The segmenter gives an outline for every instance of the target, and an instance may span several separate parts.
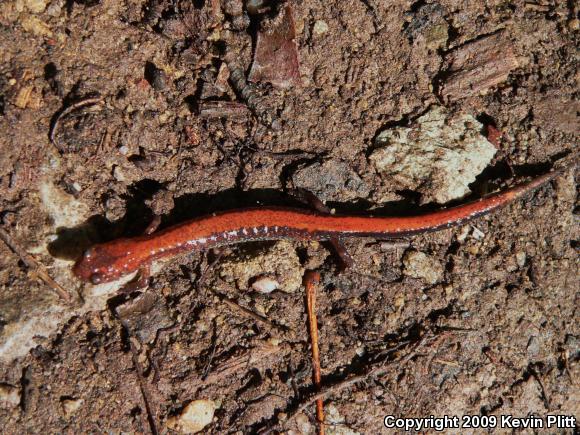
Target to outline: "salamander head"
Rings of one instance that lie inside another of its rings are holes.
[[[96,285],[116,280],[123,276],[136,270],[138,268],[130,268],[129,265],[122,261],[124,256],[120,256],[117,254],[113,243],[94,246],[86,250],[82,256],[78,259],[73,268],[73,272],[79,279]],[[124,263],[123,267],[119,267],[119,263]]]

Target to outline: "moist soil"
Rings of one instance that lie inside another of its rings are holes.
[[[142,234],[155,215],[162,216],[160,229],[201,214],[254,205],[302,205],[287,193],[297,172],[313,164],[339,168],[316,190],[338,213],[383,214],[424,210],[419,195],[384,183],[368,161],[378,133],[387,128],[409,126],[433,105],[443,105],[452,113],[469,113],[484,124],[498,152],[472,186],[475,196],[497,187],[506,187],[576,159],[579,127],[578,12],[573,2],[486,1],[291,1],[300,74],[291,77],[293,65],[280,65],[280,75],[290,70],[288,83],[274,86],[265,80],[240,86],[231,75],[249,73],[259,31],[275,25],[286,4],[255,1],[73,0],[9,0],[0,4],[0,209],[2,229],[21,251],[0,242],[0,328],[4,334],[33,307],[68,306],[38,274],[43,269],[69,292],[87,297],[90,286],[71,276],[71,260],[92,243]],[[282,282],[288,266],[299,279],[305,268],[322,273],[315,304],[318,317],[322,388],[334,389],[324,396],[328,433],[381,433],[385,415],[401,417],[579,414],[578,237],[576,171],[572,168],[535,192],[497,212],[468,225],[396,241],[357,239],[344,242],[355,264],[342,272],[330,246],[302,240],[283,245],[253,243],[175,258],[153,276],[148,289],[126,294],[111,293],[95,308],[62,314],[48,335],[38,333],[30,350],[0,363],[0,421],[4,432],[174,432],[185,407],[194,400],[211,400],[216,411],[204,433],[255,433],[263,430],[316,432],[309,336],[303,287],[261,293],[239,279],[235,264],[273,251],[290,263],[271,261],[268,275]],[[405,273],[405,256],[417,250],[427,255],[439,268],[433,281]],[[341,172],[346,180],[354,173],[365,188],[335,187]],[[498,53],[488,56],[489,45],[478,43],[491,35]],[[467,52],[469,62],[456,62],[457,54]],[[75,204],[78,220],[65,204]]]

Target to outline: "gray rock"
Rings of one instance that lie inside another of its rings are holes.
[[[387,182],[392,184],[395,190],[413,190],[423,193],[422,203],[431,202],[443,203],[463,197],[470,193],[468,186],[489,163],[496,152],[496,148],[481,134],[482,124],[470,115],[464,114],[451,116],[441,107],[433,107],[429,112],[417,119],[416,124],[410,128],[400,127],[386,130],[378,135],[376,141],[379,146],[369,157],[370,162],[381,175],[387,178]]]
[[[369,195],[370,189],[366,184],[352,168],[342,161],[330,160],[323,163],[315,163],[298,170],[293,174],[292,179],[294,186],[305,189],[315,194],[319,199],[327,201],[349,201],[358,198],[365,198]]]

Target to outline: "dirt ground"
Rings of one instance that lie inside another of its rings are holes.
[[[4,0],[0,5],[0,269],[0,425],[4,433],[149,432],[188,432],[184,418],[194,402],[210,417],[198,427],[205,433],[316,432],[309,339],[301,278],[305,269],[318,269],[322,277],[317,299],[319,338],[327,433],[392,433],[383,426],[384,417],[546,415],[580,416],[580,355],[577,190],[575,167],[580,127],[579,10],[574,1],[538,0],[439,1],[301,0],[285,3],[254,0]],[[329,246],[313,242],[252,243],[174,258],[153,275],[148,291],[117,295],[118,285],[91,287],[71,275],[72,261],[91,243],[142,234],[154,215],[162,215],[161,228],[206,213],[259,204],[301,206],[284,192],[294,184],[307,185],[339,213],[390,214],[438,208],[421,204],[422,191],[405,189],[374,168],[369,157],[377,147],[377,135],[386,129],[410,126],[433,105],[444,106],[450,114],[468,113],[483,124],[486,136],[497,148],[492,161],[470,186],[476,197],[568,164],[568,170],[533,193],[472,224],[391,242],[365,238],[345,242],[355,264],[342,273]],[[280,53],[273,70],[261,69],[253,85],[245,83],[257,55],[258,38],[281,23],[288,26],[273,35],[284,43],[264,57]],[[249,281],[265,271],[283,287],[267,294],[252,289]],[[424,253],[433,274],[410,274],[406,262],[416,252]]]

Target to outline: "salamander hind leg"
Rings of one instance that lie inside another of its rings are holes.
[[[314,194],[308,190],[299,188],[291,191],[292,195],[299,200],[307,204],[316,211],[322,214],[331,214],[331,210]],[[340,264],[339,267],[339,273],[344,271],[352,266],[354,262],[341,240],[337,237],[330,237],[329,242],[339,259]]]
[[[150,235],[154,233],[157,229],[159,226],[161,222],[161,216],[156,214],[151,221],[147,227],[144,232],[145,235]]]
[[[353,258],[348,252],[346,248],[342,242],[339,238],[333,238],[335,237],[329,239],[329,243],[330,243],[339,259],[339,273],[344,271],[349,268],[353,266],[354,262]]]

